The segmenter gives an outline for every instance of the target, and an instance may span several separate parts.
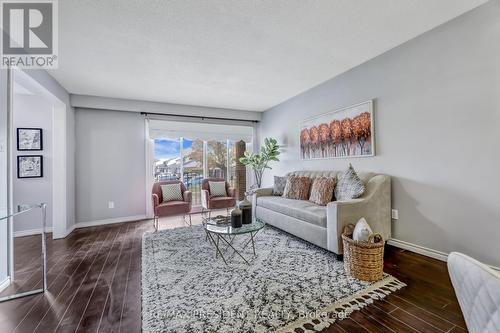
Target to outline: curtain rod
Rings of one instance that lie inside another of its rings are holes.
[[[257,120],[247,120],[243,119],[225,118],[219,117],[203,116],[185,115],[173,114],[157,113],[141,112],[141,115],[145,115],[168,116],[177,117],[194,118],[203,120],[207,119],[212,120],[220,120],[237,121],[242,122],[259,123],[259,121]]]

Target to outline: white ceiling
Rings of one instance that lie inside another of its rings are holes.
[[[59,68],[50,72],[70,93],[205,106],[262,111],[366,61],[447,21],[488,1],[483,0],[213,0],[59,0],[60,22],[60,45]]]

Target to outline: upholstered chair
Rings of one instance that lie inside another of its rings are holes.
[[[235,188],[230,187],[228,182],[223,178],[207,178],[202,180],[201,188],[202,187],[201,193],[202,209],[202,214],[206,211],[210,212],[215,209],[224,209],[228,210],[236,205],[236,198],[237,192]],[[209,181],[216,182],[225,182],[227,196],[215,196],[210,193]]]
[[[183,215],[184,220],[186,220],[186,214],[189,218],[189,225],[191,225],[191,215],[190,215],[192,204],[192,192],[187,190],[185,186],[181,181],[177,180],[171,180],[169,181],[162,181],[154,183],[152,190],[152,201],[154,216],[154,224],[155,230],[158,230],[159,217],[163,217],[181,215]],[[161,186],[169,184],[180,184],[183,201],[178,200],[163,202],[163,196]]]
[[[448,268],[451,280],[463,314],[467,325],[468,331],[472,333],[489,333],[500,332],[500,273],[492,269],[488,266],[463,254],[452,252],[448,258]]]

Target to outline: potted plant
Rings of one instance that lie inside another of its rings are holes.
[[[261,188],[263,174],[266,169],[270,169],[272,168],[268,165],[270,161],[279,161],[278,155],[280,154],[280,147],[278,144],[276,139],[272,138],[264,138],[264,144],[261,146],[259,154],[255,154],[245,150],[244,156],[240,158],[240,162],[246,166],[251,167],[254,172],[257,188]]]

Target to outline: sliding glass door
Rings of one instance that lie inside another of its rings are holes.
[[[183,145],[182,146],[183,163],[182,176],[183,181],[188,190],[192,191],[193,204],[194,206],[201,205],[201,182],[204,176],[204,141],[199,139],[190,140],[186,138],[182,138]]]
[[[192,191],[193,195],[193,206],[201,205],[201,182],[203,178],[208,177],[222,178],[227,180],[233,187],[235,183],[235,146],[234,141],[228,139],[224,140],[205,140],[180,137],[172,139],[155,139],[155,181],[172,180],[182,180],[188,190]]]
[[[208,171],[208,176],[216,178],[222,178],[226,179],[227,175],[227,168],[228,164],[227,155],[228,157],[227,148],[227,141],[221,141],[211,140],[207,142],[207,149]]]

